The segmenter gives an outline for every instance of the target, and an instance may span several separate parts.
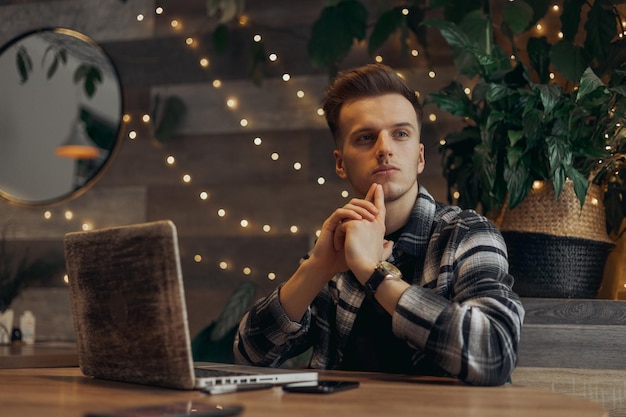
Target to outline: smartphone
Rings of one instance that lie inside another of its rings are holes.
[[[287,384],[283,386],[283,390],[288,392],[307,393],[311,393],[326,394],[356,388],[359,386],[359,382],[355,381],[322,380],[313,381],[293,383]]]
[[[219,405],[201,402],[185,401],[187,402],[178,402],[166,404],[145,406],[117,409],[101,412],[90,412],[85,414],[85,417],[210,417],[233,416],[242,412],[244,408],[240,405]]]

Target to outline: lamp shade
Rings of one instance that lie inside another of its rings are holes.
[[[97,158],[100,154],[100,149],[96,145],[89,137],[86,130],[85,124],[82,120],[78,120],[73,125],[73,127],[66,141],[55,149],[55,153],[57,156],[75,159],[90,159]]]

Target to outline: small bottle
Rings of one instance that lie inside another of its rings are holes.
[[[22,335],[22,340],[24,344],[30,345],[34,344],[35,338],[35,318],[30,310],[26,310],[22,315],[20,319],[20,328]]]

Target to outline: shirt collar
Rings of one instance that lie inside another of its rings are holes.
[[[424,186],[420,184],[416,201],[408,222],[404,228],[403,232],[396,243],[396,247],[402,251],[415,257],[419,257],[425,254],[430,238],[436,210],[436,202]]]

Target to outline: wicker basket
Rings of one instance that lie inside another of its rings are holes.
[[[557,201],[552,183],[545,182],[533,189],[520,205],[511,210],[505,207],[495,221],[506,241],[509,253],[510,272],[515,278],[514,290],[521,296],[528,297],[559,298],[595,298],[601,285],[606,258],[615,244],[607,236],[604,206],[602,202],[602,189],[596,185],[590,185],[582,210],[573,188],[573,184],[569,179]]]

